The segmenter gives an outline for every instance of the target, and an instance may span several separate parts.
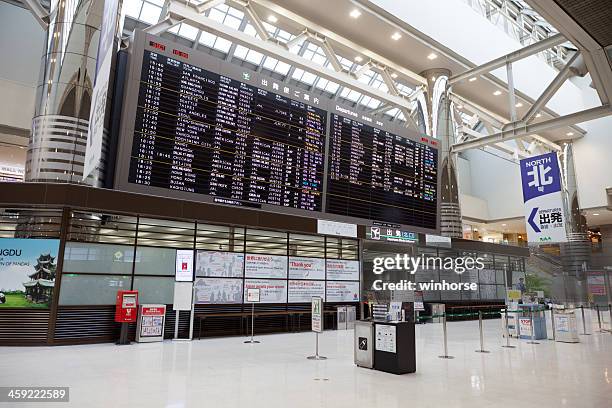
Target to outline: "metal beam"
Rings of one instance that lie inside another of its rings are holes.
[[[290,52],[283,46],[273,42],[255,38],[243,32],[234,29],[198,13],[193,5],[176,2],[171,2],[168,11],[170,17],[178,20],[183,19],[198,28],[234,42],[299,68],[316,74],[324,78],[357,91],[364,94],[399,107],[410,108],[410,102],[398,96],[391,95],[378,89],[373,88],[361,82],[344,72],[337,72],[324,68],[312,61],[296,55]]]
[[[42,6],[38,0],[21,0],[26,6],[44,30],[47,30],[49,25],[50,19],[49,14],[46,9]]]
[[[157,35],[161,34],[165,32],[176,25],[181,23],[183,19],[177,19],[167,16],[161,20],[157,23],[146,28],[142,31],[149,33],[153,35]]]
[[[513,124],[507,129],[495,134],[483,137],[477,140],[457,144],[452,147],[452,151],[456,153],[470,149],[482,147],[503,141],[512,140],[544,131],[592,120],[611,115],[612,111],[609,105],[606,105],[589,109],[570,114],[533,124],[525,125],[517,122]]]
[[[324,38],[320,38],[313,33],[307,32],[307,36],[308,40],[319,46],[322,49],[333,68],[337,72],[342,72],[342,66],[339,61],[335,52],[330,45],[328,41]]]
[[[529,45],[525,47],[488,62],[473,68],[460,74],[450,77],[449,82],[453,84],[472,77],[486,73],[510,63],[517,61],[568,41],[562,34],[556,34],[548,38],[537,43]]]
[[[405,78],[408,83],[415,85],[427,85],[426,79],[401,65],[394,62],[348,39],[293,12],[281,6],[270,0],[250,0],[249,3],[258,5],[267,9],[294,22],[298,25],[318,33],[323,36],[332,43],[336,43],[344,49],[350,49],[368,58],[376,61],[392,69],[392,70]],[[227,3],[235,3],[240,4],[241,0],[228,0]]]
[[[528,123],[542,108],[547,103],[563,84],[571,74],[571,68],[574,63],[580,54],[579,52],[576,52],[552,81],[530,108],[521,120],[523,122]]]
[[[489,147],[494,148],[508,154],[513,155],[517,155],[520,157],[528,157],[528,154],[524,151],[516,151],[518,150],[509,146],[504,143],[497,143],[489,146]],[[475,140],[479,140],[487,136],[465,126],[461,126],[459,131],[468,136],[468,140],[470,138]]]
[[[212,8],[222,4],[225,3],[225,0],[211,0],[204,2],[196,6],[197,7],[197,11],[201,14]]]
[[[270,39],[270,36],[259,17],[248,3],[242,8],[245,12],[254,28],[257,33],[262,40],[267,41]]]

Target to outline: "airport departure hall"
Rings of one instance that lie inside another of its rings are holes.
[[[612,408],[612,0],[0,0],[0,407],[48,407],[273,408],[439,407]]]

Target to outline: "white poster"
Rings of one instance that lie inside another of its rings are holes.
[[[175,280],[182,282],[189,282],[193,281],[193,250],[176,250],[176,257]]]
[[[323,302],[322,298],[318,297],[314,297],[311,301],[311,327],[312,331],[319,333],[323,332]]]
[[[359,261],[353,260],[326,260],[327,276],[327,280],[350,280],[357,281],[360,279],[359,268]]]
[[[319,258],[295,257],[289,257],[289,279],[318,279],[325,280],[325,259]]]
[[[245,262],[245,277],[250,278],[287,278],[287,256],[255,254],[247,254]]]
[[[326,302],[359,302],[359,282],[341,282],[327,281],[326,288]]]
[[[242,303],[242,292],[243,288],[242,279],[212,278],[197,278],[194,283],[195,291],[195,304],[227,304]]]
[[[375,349],[378,351],[380,351],[392,353],[396,353],[396,327],[393,325],[376,324],[375,327],[376,331],[375,336],[376,334]]]
[[[325,298],[325,281],[299,280],[290,280],[288,288],[288,302],[291,303],[310,302],[313,297],[318,297]]]
[[[196,260],[196,276],[201,277],[243,277],[244,261],[244,254],[240,253],[226,252],[215,252],[198,250]]]
[[[287,299],[287,281],[281,280],[253,279],[247,279],[244,281],[245,293],[245,304],[246,302],[246,290],[252,288],[256,288],[260,289],[260,303],[286,303]]]
[[[326,235],[343,236],[357,238],[357,225],[355,224],[345,223],[333,221],[323,220],[318,219],[317,222],[317,230],[318,234]]]
[[[101,160],[103,139],[104,126],[110,82],[110,78],[112,58],[115,52],[114,45],[115,35],[117,28],[118,0],[105,0],[96,64],[96,72],[90,111],[88,134],[83,173],[83,180],[85,180],[95,169]]]

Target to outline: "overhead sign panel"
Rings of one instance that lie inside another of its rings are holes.
[[[525,213],[528,238],[529,243],[552,243],[567,242],[566,225],[566,216],[563,203],[561,177],[557,155],[553,152],[521,160],[520,164],[523,195],[525,206]]]

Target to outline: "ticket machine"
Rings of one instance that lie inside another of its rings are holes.
[[[120,338],[117,344],[129,344],[128,333],[129,323],[137,322],[138,312],[138,291],[128,290],[118,290],[116,298],[116,302],[115,321],[121,323],[121,331]]]

